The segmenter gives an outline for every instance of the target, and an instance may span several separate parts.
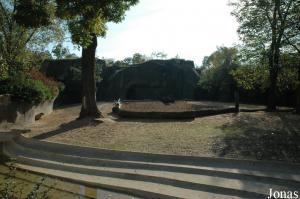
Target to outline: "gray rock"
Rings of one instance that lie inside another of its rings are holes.
[[[152,60],[141,64],[133,65],[126,67],[121,67],[117,66],[107,67],[104,61],[97,59],[96,62],[97,89],[97,100],[108,100],[110,101],[118,99],[137,100],[159,100],[171,102],[175,100],[184,99],[195,99],[195,91],[199,79],[199,75],[195,69],[193,61],[188,61],[180,59],[162,60]],[[42,70],[46,75],[64,83],[65,85],[65,89],[60,95],[56,101],[57,104],[78,103],[81,101],[81,87],[80,78],[81,74],[80,59],[66,59],[64,60],[48,60],[44,62]]]
[[[194,95],[195,89],[199,80],[199,76],[195,69],[193,61],[187,61],[179,59],[172,59],[170,60],[153,60],[140,64],[127,67],[112,67],[103,69],[103,81],[98,85],[99,91],[97,95],[98,99],[107,100],[114,100],[120,98],[130,100],[157,100],[170,99],[171,101],[181,99],[194,99]]]

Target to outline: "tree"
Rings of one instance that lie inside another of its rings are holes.
[[[239,66],[239,62],[237,58],[237,49],[235,48],[219,47],[216,51],[209,56],[204,57],[201,71],[199,85],[202,89],[207,91],[208,95],[208,98],[222,100],[227,100],[225,101],[231,100],[233,96],[233,92],[235,88],[235,82],[231,76],[231,72]]]
[[[0,62],[3,64],[1,65],[6,67],[9,73],[11,73],[25,66],[33,66],[40,63],[41,59],[48,57],[48,56],[44,49],[51,43],[61,41],[63,40],[63,26],[55,22],[50,26],[46,27],[27,27],[19,25],[16,21],[15,14],[16,16],[16,10],[18,5],[16,1],[8,0],[0,0]],[[33,62],[33,60],[37,60],[37,62]]]
[[[283,37],[288,27],[288,21],[298,21],[294,17],[293,13],[299,5],[299,0],[238,0],[231,3],[235,10],[232,13],[237,19],[240,24],[238,31],[241,39],[248,48],[254,50],[258,48],[264,49],[258,52],[266,51],[268,59],[269,76],[270,80],[267,109],[270,111],[276,110],[277,81],[280,68],[281,68],[280,59],[281,48],[283,44]]]
[[[123,64],[124,63],[127,65],[131,65],[132,63],[132,57],[127,57],[123,60]]]
[[[254,65],[244,65],[232,71],[231,74],[236,82],[237,86],[241,89],[252,92],[256,90],[260,90],[261,92],[265,92],[269,76],[267,67],[265,67]]]
[[[167,58],[167,54],[163,52],[154,52],[151,54],[151,58],[154,59],[166,59]]]
[[[98,1],[85,1],[73,0],[57,1],[58,8],[57,11],[59,17],[68,21],[69,29],[71,33],[73,42],[82,46],[82,105],[80,115],[80,117],[101,117],[101,113],[98,109],[96,103],[95,67],[95,56],[97,45],[97,36],[105,36],[106,30],[106,23],[111,22],[117,23],[122,21],[127,10],[138,2],[138,0],[122,0],[114,1],[116,0]]]
[[[32,0],[30,1],[18,1],[19,5],[17,9],[17,15],[20,23],[29,26],[44,26],[50,24],[54,12],[58,18],[68,21],[67,22],[73,43],[80,45],[82,48],[82,56],[81,60],[82,68],[82,105],[80,114],[80,118],[87,117],[101,117],[101,113],[96,104],[95,64],[95,56],[97,45],[97,36],[105,36],[107,28],[105,23],[112,22],[119,23],[124,19],[125,13],[130,7],[136,4],[139,0],[105,0],[101,1],[95,0],[90,1],[76,0],[63,0],[65,1],[58,0],[54,1],[48,0]],[[54,7],[56,11],[52,9],[55,2],[57,4]]]
[[[38,69],[40,69],[40,68],[45,60],[53,59],[52,58],[52,56],[50,52],[46,50],[47,51],[28,51],[28,52],[26,56],[28,60],[27,62],[29,66],[32,66]]]
[[[269,86],[269,71],[268,65],[258,61],[258,62],[251,61],[251,62],[242,63],[239,67],[231,72],[231,74],[237,85],[242,94],[247,101],[254,102],[262,102],[261,99],[258,101],[255,100],[266,94]],[[283,67],[281,69],[278,74],[277,80],[277,84],[276,86],[278,90],[278,102],[288,105],[286,99],[288,95],[296,90],[297,85],[296,68],[294,67],[296,62],[294,57],[286,53],[281,53],[280,63]]]
[[[75,59],[79,58],[76,54],[72,53],[68,53],[70,54],[66,54],[64,58],[67,59]]]
[[[56,59],[62,59],[66,57],[66,56],[70,54],[69,50],[67,49],[69,48],[62,47],[64,46],[60,43],[54,47],[52,51],[52,52],[54,55]]]
[[[147,57],[146,56],[139,53],[135,53],[133,56],[131,62],[132,60],[132,64],[140,64],[146,61],[147,61]]]
[[[296,113],[300,115],[300,22],[299,24],[300,16],[300,6],[294,8],[293,12],[292,12],[294,16],[288,19],[288,27],[284,34],[284,40],[286,44],[286,46],[285,51],[290,53],[294,58],[295,62],[297,62],[293,64],[297,67],[298,83],[296,98]],[[296,21],[292,20],[294,19],[299,19]]]
[[[58,43],[52,50],[52,53],[56,59],[75,59],[79,58],[76,54],[72,53],[71,54],[69,49],[70,48],[64,47],[62,43]]]

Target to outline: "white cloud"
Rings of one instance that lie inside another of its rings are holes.
[[[97,56],[110,58],[121,59],[132,55],[137,52],[149,55],[155,51],[162,51],[173,57],[178,54],[183,58],[193,60],[198,64],[201,63],[203,56],[211,54],[215,50],[217,46],[225,45],[230,46],[238,41],[236,32],[237,24],[234,18],[230,14],[231,9],[227,4],[227,0],[211,0],[207,1],[193,0],[140,0],[139,4],[128,11],[125,20],[119,24],[108,24],[108,30],[106,38],[98,40]]]

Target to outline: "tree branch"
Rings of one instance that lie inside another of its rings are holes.
[[[37,29],[34,29],[33,32],[32,32],[24,43],[25,46],[32,38],[37,31]]]
[[[290,13],[290,10],[293,0],[290,0],[289,2],[286,10],[283,17],[282,16],[283,13],[282,12],[280,8],[280,4],[278,7],[278,10],[277,10],[280,22],[281,23],[280,30],[277,40],[278,45],[279,44],[284,34],[284,32],[286,28],[286,21],[287,17]]]
[[[285,34],[284,36],[288,44],[291,46],[300,54],[300,47],[297,46],[297,45],[290,41],[290,37],[289,39]]]

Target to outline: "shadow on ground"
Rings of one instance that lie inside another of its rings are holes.
[[[37,135],[31,138],[42,140],[42,139],[46,139],[52,137],[66,132],[69,131],[83,127],[90,126],[96,126],[103,122],[100,120],[94,120],[89,118],[85,118],[87,119],[74,120],[68,123],[65,123],[61,125],[60,126],[58,129],[44,133]]]
[[[276,125],[272,126],[272,125],[266,127],[261,125],[260,124],[264,118],[256,118],[250,115],[236,116],[233,122],[222,125],[220,128],[227,132],[225,135],[217,137],[215,143],[212,148],[213,152],[222,157],[243,157],[261,160],[281,160],[300,163],[300,128],[299,117],[294,116],[290,113],[269,113],[277,118]],[[266,121],[262,122],[267,122],[267,118]]]

